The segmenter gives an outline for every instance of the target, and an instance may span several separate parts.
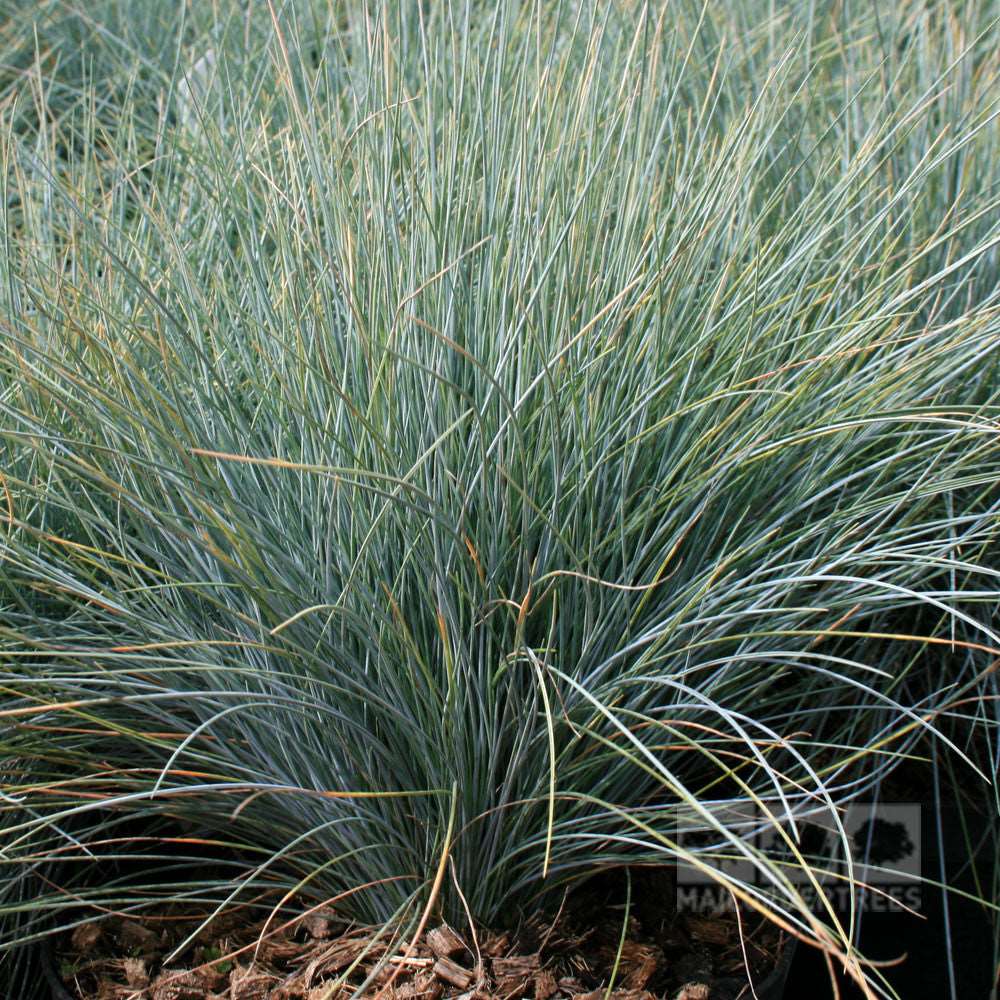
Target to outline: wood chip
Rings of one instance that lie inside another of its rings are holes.
[[[125,958],[123,964],[123,969],[127,983],[132,990],[140,990],[144,989],[148,986],[150,981],[146,962],[140,958]]]
[[[136,991],[106,979],[102,978],[97,985],[97,993],[88,992],[87,996],[88,1000],[133,1000],[137,996]]]
[[[334,927],[334,918],[331,912],[320,911],[307,915],[302,921],[302,926],[312,939],[327,939],[332,936]]]
[[[103,936],[102,928],[98,924],[92,923],[87,923],[74,928],[71,938],[71,946],[74,951],[82,955],[88,955],[95,947]]]
[[[269,1000],[304,1000],[308,993],[308,991],[299,975],[288,980],[273,988],[270,995]]]
[[[334,941],[311,961],[307,968],[306,978],[308,982],[318,973],[338,972],[354,962],[364,951],[369,942],[366,937],[343,937]],[[384,949],[383,945],[370,949],[369,954],[373,957],[377,957]]]
[[[414,977],[414,979],[400,987],[397,991],[397,997],[401,1000],[439,1000],[443,991],[441,984],[434,974],[430,972],[423,972]]]
[[[307,996],[307,1000],[345,1000],[353,994],[353,990],[350,988],[337,987],[332,983],[328,983],[323,985],[315,987],[308,992]]]
[[[221,967],[224,963],[211,964],[206,967],[197,969],[197,973],[201,980],[204,986],[217,991],[224,991],[229,981],[229,976],[225,973]]]
[[[278,935],[271,937],[267,937],[260,943],[256,951],[256,956],[260,961],[268,964],[275,963],[281,964],[296,958],[309,950],[309,945],[298,942],[282,935]]]
[[[558,986],[555,978],[552,972],[548,970],[540,970],[535,976],[535,1000],[549,1000],[558,990]]]
[[[621,959],[623,971],[622,986],[624,990],[638,991],[644,989],[659,967],[663,956],[662,951],[655,947],[626,940],[622,949]]]
[[[730,939],[730,925],[726,922],[708,917],[691,916],[687,917],[687,928],[693,938],[711,945],[720,946],[726,945]]]
[[[683,986],[677,996],[676,1000],[710,1000],[710,987],[702,983],[688,983]]]
[[[497,958],[493,960],[492,965],[494,973],[498,978],[502,977],[526,975],[533,975],[539,970],[540,962],[538,954],[531,955],[509,956],[505,958]]]
[[[119,931],[120,942],[128,949],[137,951],[143,955],[149,955],[159,950],[162,944],[160,936],[144,925],[134,921],[124,921]]]
[[[279,977],[260,968],[252,965],[248,967],[237,964],[233,968],[230,978],[230,995],[233,1000],[267,1000],[271,988],[277,985],[279,981]]]
[[[482,953],[491,958],[496,958],[504,955],[510,950],[510,939],[509,934],[505,933],[496,934],[492,932],[486,935],[482,943]]]
[[[425,936],[426,944],[437,958],[454,958],[466,950],[464,942],[452,928],[446,923],[442,923],[441,925],[427,932]]]
[[[204,986],[197,975],[189,970],[164,970],[153,983],[150,989],[151,1000],[204,1000],[205,992]]]
[[[433,965],[433,971],[438,978],[462,990],[468,989],[474,979],[473,974],[448,958],[441,958]]]
[[[528,982],[534,978],[540,967],[539,955],[535,954],[524,956],[511,956],[504,958],[495,958],[492,962],[492,970],[498,993],[504,997],[521,997],[525,995]]]
[[[492,994],[477,987],[475,987],[470,990],[454,997],[453,1000],[499,1000]]]

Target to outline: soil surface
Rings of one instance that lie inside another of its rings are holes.
[[[663,900],[676,898],[653,876],[640,881],[628,910],[598,878],[565,900],[557,916],[524,919],[516,930],[501,932],[436,924],[413,945],[399,944],[389,952],[377,929],[346,923],[336,912],[321,909],[290,917],[254,921],[238,913],[225,914],[199,930],[205,915],[174,905],[142,918],[111,915],[57,936],[50,952],[65,993],[61,1000],[345,1000],[366,983],[362,996],[384,1000],[519,1000],[741,1000],[752,996],[749,980],[759,985],[773,970],[784,943],[778,929],[758,917],[733,911],[708,915],[679,912]]]

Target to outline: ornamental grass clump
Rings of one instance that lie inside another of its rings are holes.
[[[804,888],[833,862],[798,849],[803,820],[872,790],[898,762],[932,744],[993,797],[1000,422],[998,31],[986,5],[904,2],[880,13],[823,3],[776,13],[765,4],[401,4],[399,11],[307,3],[197,5],[179,22],[171,5],[105,2],[92,9],[23,5],[2,33],[4,228],[0,357],[1,940],[10,982],[28,982],[27,943],[110,910],[142,914],[179,899],[216,911],[324,903],[403,938],[431,911],[500,927],[598,869],[685,859],[796,934],[848,959],[855,978],[878,979],[854,952],[854,923],[809,905]],[[758,822],[780,830],[781,857],[760,851],[749,834]],[[750,861],[753,877],[729,875],[732,860]]]

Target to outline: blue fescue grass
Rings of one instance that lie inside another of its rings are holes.
[[[397,14],[301,3],[169,20],[166,7],[105,3],[92,12],[53,4],[11,20],[3,36],[5,217],[0,602],[3,608],[4,946],[95,915],[94,905],[142,911],[168,893],[221,908],[240,900],[328,899],[393,933],[410,933],[429,906],[462,919],[460,888],[477,920],[499,923],[597,868],[683,856],[677,830],[714,830],[723,856],[751,858],[761,875],[731,891],[877,981],[852,950],[853,925],[811,910],[780,862],[759,855],[725,818],[748,804],[766,811],[794,843],[802,816],[868,791],[933,731],[985,792],[993,758],[998,446],[997,28],[981,5],[903,3],[890,12],[770,11],[767,5],[414,5]],[[138,830],[218,845],[235,873],[204,875],[126,838]],[[138,851],[144,874],[102,882],[100,859]]]

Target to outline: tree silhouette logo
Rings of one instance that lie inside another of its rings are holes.
[[[844,827],[850,839],[850,847],[855,866],[855,876],[862,882],[875,885],[913,885],[921,880],[921,808],[919,803],[857,803],[848,809]]]
[[[913,854],[915,847],[904,822],[891,821],[875,816],[861,825],[852,836],[856,855],[871,864],[881,866],[900,862]]]

